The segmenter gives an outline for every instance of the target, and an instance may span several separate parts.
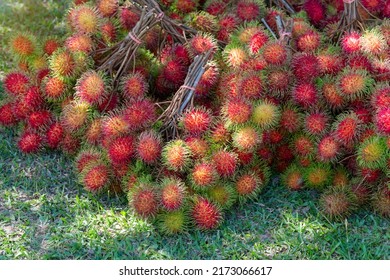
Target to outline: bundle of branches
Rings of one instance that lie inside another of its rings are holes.
[[[269,6],[275,6],[282,10],[283,10],[289,13],[290,14],[295,14],[295,11],[293,7],[289,2],[288,0],[269,0]]]
[[[178,122],[182,114],[186,109],[193,108],[194,104],[194,96],[195,90],[202,76],[208,67],[207,63],[209,60],[213,51],[211,48],[210,50],[205,53],[196,56],[194,60],[190,66],[184,83],[180,88],[174,95],[168,106],[160,116],[158,120],[163,122],[162,132],[165,134],[166,139],[169,140],[174,139],[179,137]]]

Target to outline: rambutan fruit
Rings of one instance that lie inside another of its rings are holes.
[[[301,128],[303,121],[303,115],[299,112],[298,108],[289,104],[285,105],[282,109],[280,120],[280,126],[284,129],[290,133],[296,132]]]
[[[80,138],[66,131],[65,130],[61,143],[60,143],[62,151],[66,154],[71,155],[75,155],[78,151],[79,150],[81,145],[81,141]]]
[[[362,180],[361,182],[360,179],[356,178],[351,184],[351,189],[354,194],[356,198],[356,205],[359,206],[364,206],[369,201],[371,192],[370,188],[367,186],[362,184]]]
[[[174,140],[169,142],[163,147],[162,154],[162,159],[164,164],[169,170],[178,171],[183,171],[187,169],[191,162],[191,153],[189,148],[187,144],[182,140]]]
[[[384,107],[386,108],[382,108],[377,111],[375,117],[375,124],[378,131],[381,134],[388,136],[390,135],[390,107]]]
[[[113,15],[118,9],[119,4],[118,1],[119,0],[99,0],[99,2],[97,4],[98,11],[105,17],[109,17]]]
[[[365,55],[360,54],[356,54],[354,55],[350,55],[347,60],[346,63],[349,67],[353,69],[357,69],[364,70],[368,72],[373,72],[371,62]]]
[[[212,157],[212,160],[215,165],[217,171],[220,176],[226,178],[232,177],[236,171],[238,163],[237,155],[235,153],[226,151],[225,150],[222,150],[215,152]]]
[[[336,160],[340,154],[340,146],[339,144],[333,136],[325,136],[319,141],[317,149],[317,157],[320,161],[325,162],[330,162]]]
[[[326,133],[327,132],[330,120],[329,116],[324,112],[318,111],[315,112],[306,114],[304,121],[304,123],[305,131],[309,134],[315,136],[320,136]]]
[[[70,77],[74,75],[76,71],[76,67],[77,68],[75,59],[71,53],[67,50],[62,49],[58,49],[50,56],[49,65],[49,67],[53,74],[57,77]]]
[[[163,67],[162,72],[162,76],[163,78],[171,83],[176,86],[180,86],[183,83],[186,76],[186,71],[187,69],[185,65],[179,60],[169,60]]]
[[[4,87],[6,91],[7,92],[15,96],[22,95],[26,93],[30,86],[30,82],[28,77],[24,74],[20,72],[11,72],[5,76],[3,83],[4,83]]]
[[[340,73],[338,77],[337,83],[340,89],[342,96],[348,100],[355,100],[365,95],[369,94],[372,90],[375,81],[371,77],[365,70],[347,69]]]
[[[128,31],[132,30],[140,18],[140,14],[139,13],[135,7],[121,7],[119,11],[119,19],[121,24],[124,29]]]
[[[253,21],[260,18],[264,13],[265,8],[263,2],[258,0],[239,0],[236,5],[236,14],[238,18],[242,21]]]
[[[363,168],[359,168],[358,173],[359,176],[364,179],[365,183],[368,184],[372,184],[376,183],[382,178],[383,174],[382,170],[380,169]]]
[[[9,102],[2,105],[0,105],[0,125],[5,126],[11,126],[16,124],[17,122],[17,120],[14,115],[13,110],[13,103]]]
[[[196,108],[192,108],[185,111],[181,118],[181,123],[183,127],[185,132],[191,135],[200,135],[207,131],[212,123],[212,119],[211,112],[206,109],[202,107],[194,107]]]
[[[144,162],[148,164],[152,164],[157,162],[160,157],[162,148],[162,143],[161,139],[158,134],[153,131],[143,131],[138,137],[137,145],[136,150],[138,158],[139,158]]]
[[[203,74],[196,88],[195,93],[196,95],[201,97],[209,95],[210,91],[216,86],[219,76],[219,69],[216,63],[212,62],[208,63],[207,68]]]
[[[323,20],[325,20],[326,16],[326,9],[322,2],[319,0],[308,0],[303,4],[302,8],[307,14],[308,17],[313,25],[318,26],[320,25]]]
[[[147,183],[141,183],[136,186],[129,192],[128,197],[130,207],[134,210],[135,214],[143,218],[153,218],[158,212],[159,206],[159,202],[158,193],[155,187]]]
[[[352,32],[344,34],[341,39],[341,44],[340,42],[343,51],[347,54],[358,53],[360,50],[360,41],[361,35],[358,33],[354,31],[352,31]]]
[[[256,154],[261,160],[269,164],[271,164],[273,160],[274,156],[273,157],[273,152],[270,148],[265,146],[266,147],[261,147],[257,149]]]
[[[133,73],[135,74],[130,74],[126,76],[122,79],[121,86],[121,91],[123,92],[124,96],[127,100],[143,98],[148,91],[149,86],[144,76],[138,73]]]
[[[93,50],[94,46],[94,44],[92,40],[88,35],[82,34],[75,34],[75,35],[68,37],[65,43],[66,48],[72,52],[80,52],[89,53]]]
[[[332,185],[336,187],[341,186],[345,186],[349,184],[350,179],[350,175],[348,171],[343,167],[340,166],[335,169],[334,170],[334,174],[333,178]]]
[[[322,81],[323,83],[321,87],[321,93],[325,100],[327,105],[332,109],[338,109],[342,108],[345,104],[346,103],[344,98],[334,78],[332,78],[328,76],[326,76]]]
[[[313,154],[315,149],[314,140],[308,135],[303,134],[299,134],[294,136],[291,142],[291,148],[295,155],[301,158],[305,158],[312,157]]]
[[[262,49],[262,54],[266,62],[270,64],[271,65],[275,65],[277,66],[288,63],[289,54],[287,49],[285,45],[284,46],[281,42],[275,41],[270,41],[264,45]]]
[[[47,77],[44,81],[43,88],[43,92],[46,99],[50,101],[57,101],[62,100],[65,96],[68,88],[67,84],[64,80],[59,77]]]
[[[312,81],[319,76],[320,72],[320,66],[319,61],[316,56],[312,54],[302,53],[296,53],[293,57],[292,61],[292,65],[293,73],[298,81],[302,82],[307,82]]]
[[[37,55],[39,56],[35,56],[28,60],[28,69],[30,70],[34,73],[38,71],[43,69],[47,69],[47,58],[43,56]]]
[[[210,140],[215,143],[219,144],[223,144],[227,143],[230,139],[231,137],[230,133],[226,127],[224,123],[225,122],[219,121],[221,122],[217,122],[213,127],[210,132]]]
[[[293,101],[300,106],[305,109],[307,109],[312,108],[316,106],[318,101],[318,93],[316,88],[314,84],[309,82],[304,82],[302,83],[297,85],[293,88],[292,95]]]
[[[46,40],[43,45],[43,49],[44,53],[50,56],[59,48],[60,48],[60,42],[53,38],[50,38]]]
[[[41,109],[44,105],[44,100],[38,87],[36,86],[32,86],[27,90],[26,94],[22,97],[27,106],[28,106],[32,109],[30,110],[37,110]]]
[[[382,187],[376,192],[372,195],[371,204],[375,212],[385,217],[390,217],[390,188],[387,184],[387,186]]]
[[[237,194],[234,187],[231,183],[222,181],[209,188],[208,188],[206,196],[209,199],[217,205],[222,209],[228,209],[234,204],[237,199]]]
[[[159,223],[158,224],[161,231],[165,234],[177,234],[183,232],[187,229],[187,225],[189,222],[188,214],[184,211],[180,210],[182,211],[177,211],[160,213],[157,218]]]
[[[209,12],[203,11],[199,11],[197,12],[193,12],[187,15],[185,19],[188,25],[201,32],[213,33],[217,30],[219,29],[217,17],[208,13]]]
[[[75,96],[79,98],[80,100],[88,103],[91,105],[95,105],[101,103],[104,97],[106,96],[107,92],[105,80],[103,74],[93,71],[88,71],[83,74],[79,79],[77,83],[76,88]]]
[[[50,72],[51,71],[47,68],[43,69],[41,69],[37,71],[36,78],[36,82],[38,86],[41,86],[42,85],[42,81],[47,77],[49,76]]]
[[[251,117],[251,121],[257,126],[262,129],[268,129],[273,127],[279,122],[280,118],[280,110],[279,106],[265,100],[259,100],[254,104],[254,108]]]
[[[92,165],[101,164],[102,155],[99,151],[92,149],[85,149],[80,151],[76,157],[75,161],[75,165],[78,172],[82,173],[85,168],[87,168]]]
[[[69,19],[71,26],[75,28],[77,32],[81,33],[90,34],[97,32],[99,28],[100,16],[98,12],[94,7],[90,7],[90,6],[86,4],[77,6],[70,11]]]
[[[88,144],[93,145],[97,145],[100,141],[102,136],[101,119],[96,119],[94,120],[93,120],[87,129],[85,133],[85,139]]]
[[[29,153],[34,153],[38,151],[42,146],[42,138],[38,133],[30,131],[24,131],[19,140],[18,141],[18,146],[20,150],[24,153],[28,154]]]
[[[128,103],[125,108],[124,113],[125,118],[129,125],[131,130],[135,131],[150,126],[156,119],[156,111],[155,104],[151,101],[147,99],[140,99],[138,100],[134,100]]]
[[[12,102],[13,106],[13,114],[14,116],[18,121],[27,119],[30,113],[33,111],[31,107],[25,102],[24,98],[19,98]]]
[[[245,72],[240,78],[238,81],[237,89],[240,94],[245,98],[253,100],[258,98],[262,95],[264,84],[264,83],[263,79],[259,73],[255,72]]]
[[[74,132],[79,130],[83,128],[87,124],[91,107],[88,103],[80,101],[74,101],[64,107],[61,116],[61,123],[66,130],[70,132]]]
[[[251,54],[255,54],[259,53],[261,49],[269,40],[269,36],[262,30],[260,30],[253,34],[248,43],[249,50]]]
[[[193,159],[201,159],[205,157],[206,157],[207,154],[209,149],[209,145],[207,141],[202,138],[198,137],[194,137],[190,136],[185,139],[185,141],[189,148]]]
[[[174,2],[173,4],[175,9],[179,12],[183,14],[187,14],[196,10],[199,4],[199,0],[174,0]]]
[[[334,53],[323,52],[323,53],[318,54],[317,57],[319,65],[319,69],[321,74],[332,74],[330,75],[336,74],[342,69],[344,64],[343,61],[343,57],[336,52]]]
[[[9,43],[11,51],[16,55],[21,58],[24,58],[32,56],[35,53],[36,49],[36,44],[35,39],[32,35],[28,34],[17,34],[11,38]]]
[[[361,131],[362,125],[361,121],[358,118],[355,113],[351,112],[348,113],[340,114],[337,118],[336,122],[333,125],[333,135],[338,142],[345,146],[348,146],[355,141],[359,135]]]
[[[363,143],[359,144],[357,151],[358,156],[357,158],[359,166],[366,168],[372,168],[370,169],[381,168],[386,168],[386,158],[388,158],[390,153],[388,152],[390,151],[386,144],[386,140],[385,137],[378,136],[374,136],[365,140]]]
[[[96,162],[92,161],[89,165],[85,166],[80,174],[80,182],[85,188],[87,190],[91,192],[97,192],[101,191],[109,185],[110,181],[110,172],[108,166],[100,162]]]
[[[259,136],[257,132],[254,128],[250,126],[245,126],[247,127],[238,128],[232,135],[232,143],[234,147],[238,148],[238,150],[243,151],[253,151],[257,146],[260,142]]]
[[[116,138],[112,140],[107,149],[108,156],[110,160],[113,164],[117,164],[119,165],[129,163],[133,157],[135,153],[135,140],[133,136],[122,136]]]
[[[291,74],[288,70],[277,68],[275,69],[269,69],[269,71],[267,74],[266,81],[267,85],[267,89],[276,96],[283,96],[289,91],[292,79]]]
[[[221,110],[223,116],[225,120],[226,126],[229,127],[233,125],[238,125],[243,124],[249,120],[251,116],[252,112],[252,107],[250,103],[244,99],[242,98],[234,98],[236,99],[227,100],[225,104],[223,106]]]
[[[214,229],[219,226],[222,221],[222,213],[219,207],[207,199],[199,196],[194,198],[193,204],[191,208],[191,213],[190,215],[195,227],[201,230],[209,230]]]
[[[104,42],[104,43],[109,44],[110,44],[116,41],[118,34],[117,35],[118,31],[117,32],[118,26],[113,22],[108,20],[103,22],[100,29],[101,29],[101,35]]]
[[[219,24],[220,28],[217,33],[217,39],[224,42],[228,42],[231,34],[238,26],[240,21],[234,14],[226,14],[219,18]],[[216,2],[213,0],[209,2]]]
[[[301,169],[302,168],[299,168],[297,164],[291,164],[283,173],[281,178],[283,186],[287,187],[289,190],[293,190],[294,191],[302,189],[304,181],[303,180],[303,173]]]
[[[188,41],[186,46],[190,54],[194,57],[200,54],[205,53],[210,50],[214,51],[218,49],[216,41],[212,36],[207,34],[208,33],[197,33],[199,34],[195,35]]]
[[[209,188],[216,180],[218,176],[215,166],[212,163],[204,161],[206,162],[202,162],[195,164],[195,165],[191,172],[190,177],[191,183],[195,190],[202,191]]]
[[[335,219],[341,219],[347,217],[350,213],[354,211],[356,207],[356,196],[353,192],[349,186],[345,186],[341,187],[330,187],[321,195],[320,200],[320,207],[322,211],[328,218]]]
[[[52,115],[50,111],[46,110],[40,110],[42,111],[37,111],[33,112],[28,116],[27,120],[28,126],[34,129],[42,129],[50,125],[50,124],[52,120]]]
[[[186,196],[186,191],[184,183],[177,179],[171,177],[169,178],[163,178],[160,184],[160,190],[161,194],[160,195],[161,205],[164,210],[169,211],[174,211],[180,209],[184,205]]]
[[[255,154],[251,151],[249,151],[249,152],[236,149],[234,151],[237,155],[239,164],[245,166],[250,164],[254,161],[255,157]]]
[[[373,28],[373,29],[365,31],[360,38],[359,43],[361,51],[367,55],[379,55],[387,51],[389,47],[388,46],[387,41],[383,35],[380,31],[379,28]]]
[[[238,195],[238,198],[240,202],[244,202],[249,199],[253,199],[257,197],[257,196],[263,189],[264,185],[263,185],[261,180],[257,177],[255,173],[251,172],[244,172],[243,174],[238,177],[235,183],[235,189]]]
[[[60,144],[64,135],[64,130],[62,126],[59,122],[55,122],[51,124],[47,130],[45,139],[47,144],[49,148],[55,149],[55,148],[59,147]]]
[[[292,18],[294,23],[292,29],[292,34],[294,38],[297,38],[308,32],[312,30],[312,28],[309,23],[305,20],[299,17]]]
[[[321,43],[321,38],[320,34],[316,31],[311,30],[304,34],[300,36],[296,39],[296,44],[299,51],[307,53],[313,52],[317,50],[320,47]]]
[[[243,47],[239,44],[232,42],[225,47],[222,54],[223,56],[224,62],[230,67],[235,68],[233,69],[238,69],[245,64],[248,59],[248,54],[245,48]]]
[[[380,85],[377,85],[371,97],[371,104],[373,108],[377,108],[379,109],[384,108],[389,106],[390,102],[390,86],[386,86],[384,83],[383,85],[379,84]]]
[[[331,166],[332,165],[321,163],[312,163],[311,165],[307,167],[304,171],[304,181],[306,186],[316,189],[321,190],[330,185],[333,179],[333,172]]]

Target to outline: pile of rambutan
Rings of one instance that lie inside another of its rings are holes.
[[[178,40],[166,24],[140,29],[141,6],[138,1],[98,0],[94,1],[75,1],[67,16],[69,31],[66,39],[37,40],[32,34],[16,34],[9,42],[18,68],[7,74],[3,82],[6,96],[0,103],[0,126],[17,126],[20,131],[18,146],[23,153],[33,153],[46,149],[59,149],[75,159],[75,171],[85,189],[94,193],[125,194],[134,213],[141,218],[156,222],[166,234],[178,233],[191,228],[205,230],[217,228],[231,207],[258,198],[272,176],[280,176],[283,186],[292,191],[311,189],[320,193],[319,205],[326,217],[342,219],[360,207],[370,207],[383,216],[390,218],[390,40],[389,1],[355,0],[366,30],[345,30],[338,40],[330,35],[345,16],[343,1],[283,1],[270,7],[261,0],[211,1],[186,0],[160,1],[149,0],[153,7],[158,4],[163,12],[155,15],[160,20],[167,17],[178,22],[184,39]],[[137,45],[135,58],[125,66],[128,71],[119,77],[114,73],[123,73],[121,68],[108,72],[100,68],[101,54],[114,49],[124,40],[133,40]],[[164,125],[159,118],[183,87],[190,92],[190,101],[181,100],[177,122],[178,136],[173,139],[162,132]],[[196,57],[208,52],[213,54],[193,87],[185,84]],[[148,30],[141,37],[137,37],[139,30]],[[184,34],[191,29],[190,37]],[[365,21],[370,16],[376,20]]]

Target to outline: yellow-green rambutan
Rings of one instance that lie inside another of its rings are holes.
[[[176,211],[159,213],[157,217],[159,229],[165,234],[176,234],[181,233],[187,230],[189,222],[189,218],[187,212],[183,210],[180,210]]]
[[[11,38],[9,43],[11,51],[19,58],[24,58],[31,57],[36,51],[36,41],[35,37],[29,34],[18,33]]]
[[[309,167],[305,168],[304,173],[304,180],[305,184],[307,187],[316,189],[321,190],[330,185],[332,181],[333,177],[333,172],[331,167],[329,164],[319,163],[312,163]]]
[[[237,148],[241,151],[251,151],[255,150],[258,145],[261,142],[257,130],[250,126],[246,126],[246,127],[239,128],[232,133],[232,142],[233,146]]]
[[[366,168],[376,169],[379,168],[383,169],[386,168],[387,160],[390,156],[390,150],[386,143],[386,138],[379,136],[372,136],[367,139],[363,142],[358,145],[357,152],[358,156],[357,158],[359,166]]]
[[[371,77],[365,70],[351,69],[346,69],[341,73],[340,73],[338,77],[337,84],[340,89],[341,94],[345,99],[350,100],[355,100],[371,93],[375,81]]]
[[[260,100],[255,103],[253,107],[253,111],[251,117],[251,121],[257,126],[262,129],[268,129],[274,127],[279,122],[280,118],[280,109],[278,105],[272,103],[265,100]]]
[[[304,185],[303,174],[302,168],[299,168],[297,164],[291,164],[283,173],[281,178],[283,186],[284,186],[293,191],[302,189]]]
[[[49,65],[49,67],[55,77],[69,77],[73,76],[76,72],[77,68],[75,59],[71,52],[67,50],[62,49],[58,49],[50,56]]]
[[[390,187],[388,184],[382,187],[372,195],[371,202],[371,204],[375,212],[385,217],[390,217]]]
[[[93,34],[97,32],[99,28],[100,24],[100,15],[97,9],[87,4],[83,4],[75,7],[69,12],[69,16],[70,24],[73,28],[75,28],[77,32],[87,34]]]
[[[334,174],[332,182],[332,185],[336,187],[341,186],[345,186],[349,184],[350,180],[350,175],[346,168],[340,166],[334,169]]]
[[[245,64],[249,57],[248,53],[244,47],[236,43],[232,42],[225,47],[222,54],[225,64],[235,69],[239,69],[241,67]]]
[[[208,188],[206,195],[210,200],[218,205],[222,209],[228,209],[233,206],[237,199],[237,194],[236,192],[233,184],[228,182],[222,181],[220,181]]]
[[[385,38],[378,28],[372,28],[374,29],[367,30],[364,32],[360,38],[359,42],[360,48],[366,55],[379,55],[386,52],[387,51],[389,47]]]
[[[74,101],[64,107],[61,116],[61,123],[66,130],[73,133],[85,128],[89,120],[90,112],[91,109],[90,104],[82,101]]]

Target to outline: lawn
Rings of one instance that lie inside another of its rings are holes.
[[[311,191],[305,191],[292,193],[283,188],[275,178],[258,200],[244,206],[238,206],[228,213],[222,226],[217,230],[209,232],[194,231],[176,236],[165,236],[159,233],[153,225],[135,217],[128,208],[126,198],[119,197],[94,196],[88,193],[78,184],[74,175],[72,161],[61,153],[45,151],[37,155],[24,155],[18,151],[15,139],[17,132],[12,129],[0,128],[0,259],[390,259],[390,221],[373,214],[368,210],[361,210],[343,222],[330,222],[318,211],[316,202],[317,194]],[[65,30],[61,18],[69,1],[39,1],[29,0],[23,1],[1,0],[0,5],[0,77],[13,66],[7,57],[6,38],[16,31],[32,30],[36,34],[48,36],[52,34],[62,34]]]

